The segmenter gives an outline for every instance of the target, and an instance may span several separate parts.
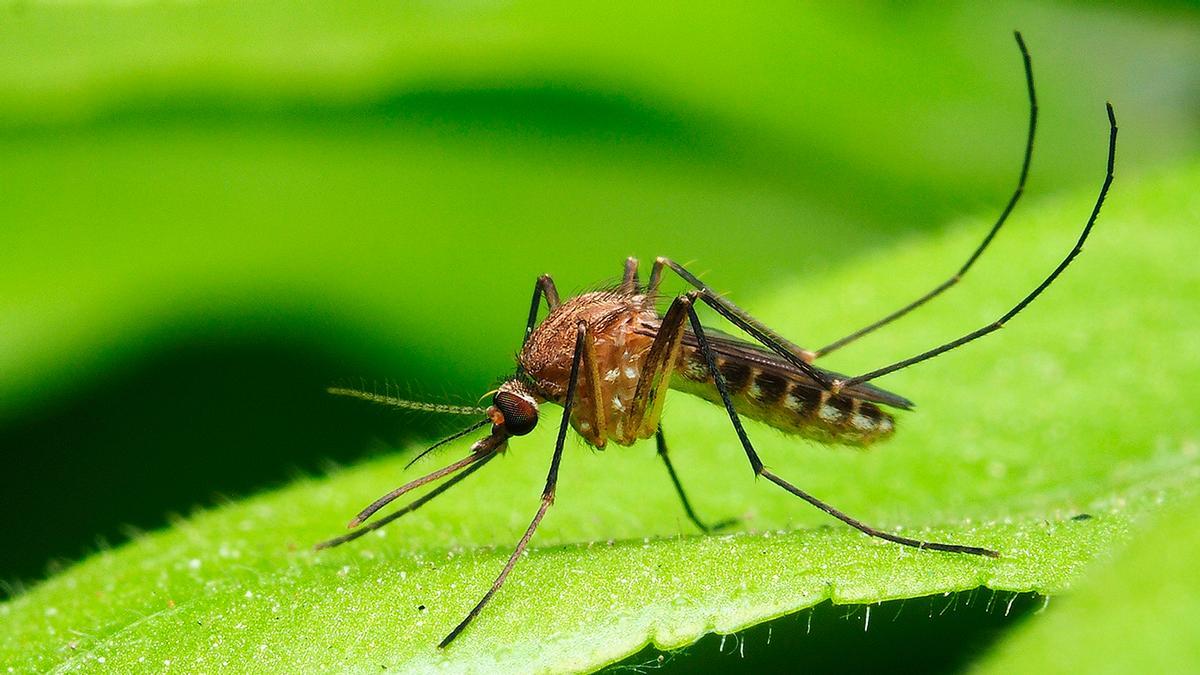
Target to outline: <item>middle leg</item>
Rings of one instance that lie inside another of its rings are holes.
[[[691,326],[729,417],[756,475],[760,475],[792,494],[804,500],[817,508],[868,535],[903,545],[917,548],[995,557],[1000,557],[996,551],[979,547],[919,540],[892,534],[866,524],[846,514],[784,480],[765,467],[751,443],[736,411],[723,375],[717,365],[715,356],[705,336],[704,330],[694,309],[689,304],[688,311]]]
[[[708,525],[701,520],[695,512],[676,473],[669,456],[665,438],[661,425],[656,432],[656,445],[658,454],[661,458],[666,468],[687,516],[703,533],[710,533],[719,531],[737,523],[739,519],[733,518],[720,521],[712,525]]]
[[[735,523],[736,519],[724,520],[710,527],[700,520],[693,509],[678,478],[668,454],[667,446],[660,421],[663,405],[673,372],[679,359],[688,309],[692,303],[691,296],[684,295],[675,299],[659,323],[658,330],[642,368],[630,411],[629,426],[637,431],[636,438],[644,438],[653,430],[655,435],[657,451],[663,462],[689,519],[702,531],[707,533],[721,529]]]
[[[549,507],[554,502],[560,464],[578,383],[587,331],[586,324],[580,322],[577,326],[577,335],[572,358],[572,364],[560,426],[539,508],[528,527],[493,584],[466,616],[439,644],[438,648],[445,648],[469,625],[501,587],[523,553]]]

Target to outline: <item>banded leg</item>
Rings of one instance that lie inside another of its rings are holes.
[[[868,535],[903,545],[923,549],[997,557],[999,553],[985,548],[918,540],[892,534],[867,525],[794,486],[766,469],[753,447],[735,409],[724,378],[717,365],[715,356],[706,338],[703,327],[693,308],[689,306],[689,320],[708,368],[713,377],[722,401],[754,472],[832,516]]]
[[[670,459],[662,427],[660,426],[657,430],[655,435],[658,454],[661,458],[666,468],[687,516],[703,533],[711,533],[719,531],[737,523],[739,519],[733,518],[724,520],[711,525],[705,524],[696,514],[677,475]]]
[[[559,467],[578,383],[585,339],[587,333],[586,324],[580,322],[577,327],[577,334],[569,379],[560,427],[550,467],[538,510],[498,577],[494,581],[491,587],[467,615],[439,644],[439,648],[444,648],[458,636],[480,612],[504,583],[507,577],[524,551],[549,507],[554,501]]]
[[[1014,33],[1023,61],[1029,102],[1029,121],[1023,161],[1016,188],[996,221],[978,246],[956,273],[928,292],[910,303],[874,322],[830,343],[814,352],[816,359],[824,356],[896,320],[931,300],[958,283],[965,275],[988,246],[1004,224],[1023,193],[1031,161],[1038,111],[1030,56],[1020,32]]]

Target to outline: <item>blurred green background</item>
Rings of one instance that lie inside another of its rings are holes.
[[[523,3],[64,3],[12,2],[0,8],[0,436],[6,469],[0,473],[0,532],[22,545],[0,547],[0,577],[16,587],[133,530],[161,527],[169,513],[252,492],[444,430],[443,421],[382,411],[325,396],[322,387],[341,378],[391,379],[426,399],[470,401],[511,368],[535,276],[552,272],[564,294],[616,277],[625,255],[693,260],[712,285],[751,306],[754,296],[966,215],[1000,209],[1018,173],[1026,118],[1022,71],[1010,30],[1021,28],[1032,50],[1042,114],[1029,192],[1035,197],[1097,182],[1106,126],[1101,103],[1111,99],[1122,118],[1122,177],[1195,158],[1200,141],[1200,14],[1181,2],[1098,8],[1085,3],[663,5]],[[804,309],[814,334],[794,338],[811,346],[853,327],[823,325],[820,306],[837,299],[815,298]]]

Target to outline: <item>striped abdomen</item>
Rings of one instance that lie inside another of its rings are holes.
[[[800,435],[820,442],[865,446],[890,436],[894,430],[894,421],[891,415],[872,402],[843,394],[832,396],[803,377],[757,359],[742,358],[735,354],[717,352],[717,363],[739,414],[771,425],[783,431]],[[722,405],[719,393],[703,357],[695,347],[685,346],[679,365],[671,382],[671,387]]]

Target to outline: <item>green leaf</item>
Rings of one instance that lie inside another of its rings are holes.
[[[593,668],[633,652],[649,640],[665,647],[687,644],[708,631],[730,632],[819,602],[864,603],[975,588],[1062,593],[1095,557],[1118,548],[1145,515],[1195,489],[1199,466],[1194,408],[1200,377],[1199,315],[1200,275],[1191,259],[1197,249],[1200,165],[1138,179],[1121,174],[1086,252],[1055,286],[1000,334],[880,382],[918,401],[917,412],[902,414],[896,439],[869,452],[815,447],[751,423],[748,428],[766,462],[785,477],[870,523],[922,537],[988,546],[1004,554],[997,560],[910,550],[865,538],[761,481],[755,481],[720,409],[675,393],[663,420],[682,479],[705,518],[745,517],[744,532],[710,537],[692,535],[650,444],[590,453],[573,441],[564,459],[557,502],[508,584],[464,635],[443,653],[434,646],[486,589],[536,507],[555,429],[547,422],[475,478],[376,535],[328,552],[308,550],[367,502],[410,476],[464,453],[462,443],[404,473],[405,453],[201,513],[114,551],[103,551],[0,607],[0,661],[22,670],[109,668],[116,670],[216,670],[227,664],[273,671],[400,668],[418,670],[443,662],[457,670]],[[1090,191],[1028,204],[960,289],[835,359],[830,365],[849,372],[907,355],[992,320],[1042,278],[1072,244],[1095,197]],[[871,319],[928,287],[970,251],[988,223],[976,220],[860,257],[826,274],[742,303],[801,343],[814,344]]]
[[[1153,527],[1132,540],[1116,561],[1101,566],[1073,593],[1042,620],[1030,623],[1006,641],[976,671],[981,673],[1052,672],[1127,673],[1132,672],[1189,672],[1200,660],[1200,636],[1195,629],[1200,619],[1200,575],[1195,564],[1200,557],[1200,540],[1192,535],[1200,526],[1200,499],[1193,498],[1155,513]]]

